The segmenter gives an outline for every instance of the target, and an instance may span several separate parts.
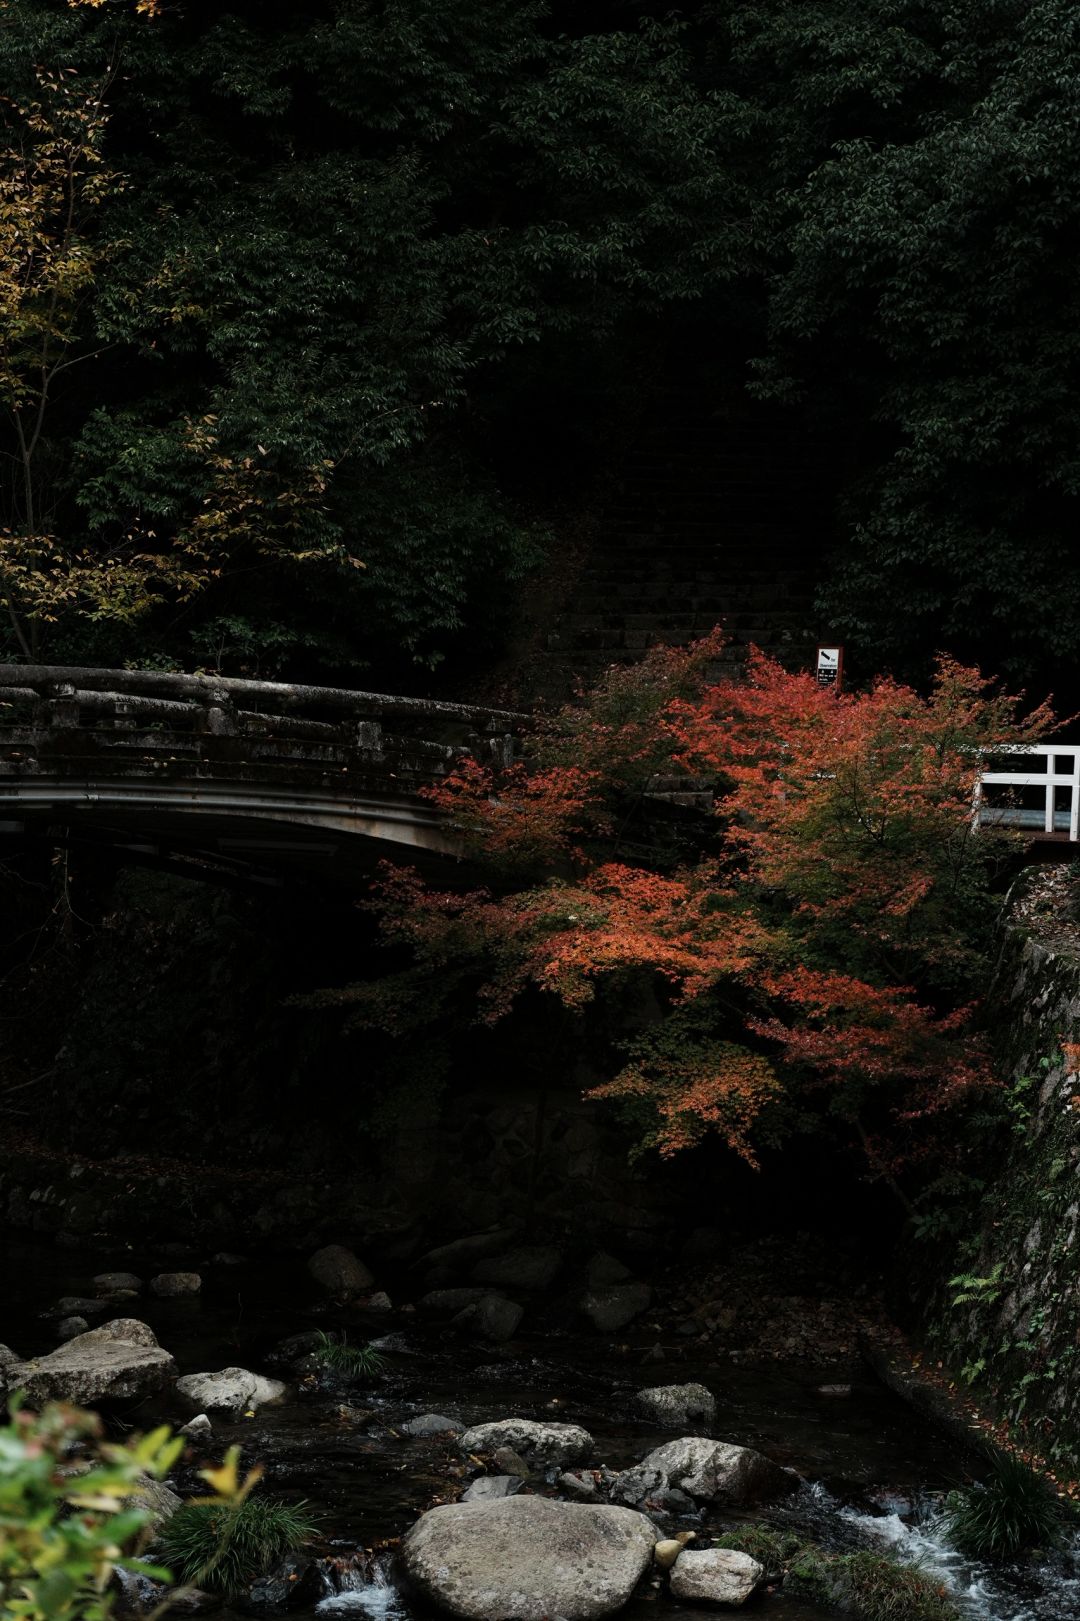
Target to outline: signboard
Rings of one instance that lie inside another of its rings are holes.
[[[818,646],[816,656],[816,678],[820,686],[831,686],[839,689],[842,683],[843,663],[843,646]]]

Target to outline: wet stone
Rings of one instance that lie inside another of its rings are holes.
[[[464,1453],[492,1453],[505,1446],[510,1447],[530,1464],[541,1467],[563,1466],[583,1461],[593,1450],[593,1437],[579,1426],[564,1423],[544,1422],[509,1417],[474,1426],[460,1437],[459,1444]]]
[[[624,1327],[648,1308],[652,1299],[652,1292],[648,1285],[641,1283],[625,1283],[591,1291],[582,1298],[581,1305],[582,1312],[599,1332],[615,1332]]]
[[[512,1496],[522,1490],[523,1482],[517,1475],[487,1475],[475,1479],[463,1494],[461,1502],[470,1502],[503,1499]]]
[[[151,1280],[150,1287],[153,1293],[162,1298],[175,1298],[194,1295],[200,1292],[202,1284],[201,1276],[194,1272],[160,1273]]]
[[[672,1595],[690,1602],[716,1604],[731,1607],[742,1606],[752,1595],[765,1575],[762,1565],[744,1553],[718,1548],[705,1550],[685,1549],[675,1562],[670,1579]]]
[[[373,1275],[366,1265],[349,1249],[341,1245],[327,1245],[311,1256],[307,1264],[308,1273],[329,1295],[341,1299],[350,1299],[369,1292],[374,1282]]]
[[[91,1280],[99,1294],[113,1294],[123,1291],[139,1292],[143,1288],[142,1280],[136,1275],[129,1272],[118,1271],[98,1274]]]
[[[409,1419],[400,1426],[403,1433],[412,1437],[429,1437],[450,1433],[456,1435],[463,1429],[460,1421],[438,1414],[428,1413]]]

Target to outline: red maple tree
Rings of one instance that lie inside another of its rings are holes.
[[[793,1100],[819,1099],[862,1143],[875,1170],[886,1175],[926,1151],[927,1124],[994,1081],[977,1016],[996,899],[993,884],[1009,835],[974,828],[972,811],[984,751],[1038,740],[1055,724],[1046,704],[1029,713],[974,670],[942,658],[927,694],[885,678],[863,691],[835,692],[754,652],[745,680],[708,680],[720,643],[715,635],[690,649],[658,651],[636,669],[613,671],[593,695],[539,726],[524,761],[502,772],[466,761],[430,794],[492,871],[492,888],[466,893],[430,890],[414,873],[387,872],[378,899],[384,933],[413,952],[412,980],[469,963],[481,1019],[499,1020],[530,990],[579,1011],[606,988],[638,989],[657,1014],[624,1048],[623,1060],[592,1095],[620,1101],[647,1121],[645,1140],[668,1155],[713,1132],[753,1163],[755,1131]],[[639,830],[633,860],[624,855],[625,830],[634,813],[647,824],[653,795],[681,780],[713,786],[713,815],[700,824],[692,857],[642,853]]]

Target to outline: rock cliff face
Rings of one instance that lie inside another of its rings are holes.
[[[976,1220],[949,1253],[930,1313],[932,1336],[951,1367],[976,1391],[989,1387],[1002,1414],[1013,1421],[1039,1419],[1039,1443],[1055,1457],[1071,1463],[1080,1457],[1080,1173],[1080,1055],[1068,1053],[1069,1044],[1080,1042],[1080,934],[1061,924],[1074,887],[1069,870],[1035,880],[1044,897],[1040,908],[1028,907],[1022,892],[1003,940],[994,989],[998,1049],[1006,1079],[1010,1138],[1000,1163],[989,1171]]]

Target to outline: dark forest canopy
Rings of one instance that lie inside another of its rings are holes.
[[[642,359],[675,332],[698,331],[751,388],[800,404],[834,450],[841,546],[821,567],[824,612],[854,646],[901,667],[944,645],[1022,678],[1080,654],[1080,577],[1074,541],[1080,459],[1075,254],[1080,216],[1080,15],[1064,0],[720,0],[694,9],[513,0],[314,0],[312,4],[14,0],[0,16],[0,80],[10,92],[0,164],[0,382],[7,410],[0,561],[11,610],[6,652],[85,660],[269,660],[282,668],[343,674],[403,657],[426,664],[505,616],[506,597],[610,456],[639,394]]]

